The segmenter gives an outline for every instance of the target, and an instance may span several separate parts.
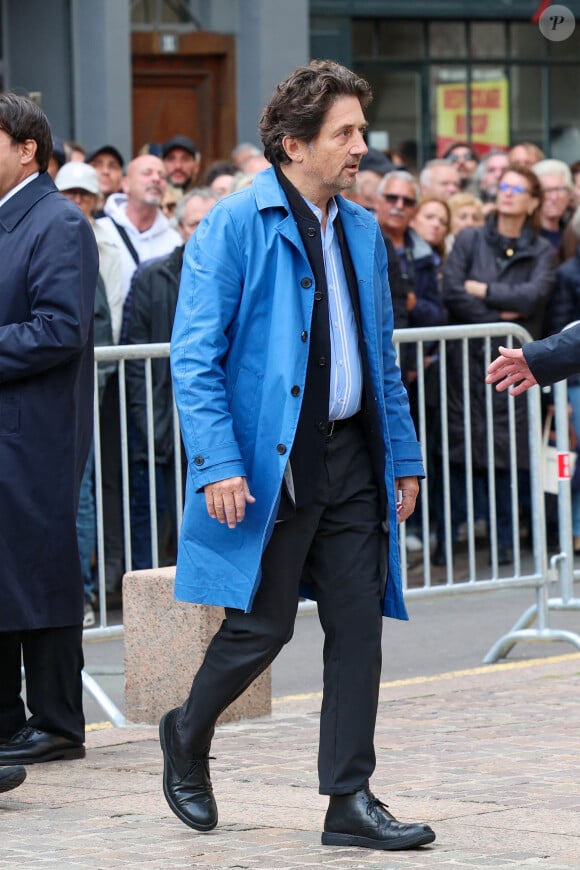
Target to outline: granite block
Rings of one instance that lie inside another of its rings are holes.
[[[175,567],[126,572],[123,579],[123,604],[125,675],[125,708],[127,721],[137,723],[156,724],[166,711],[180,705],[188,695],[193,678],[202,661],[210,641],[224,618],[223,608],[179,602],[173,598]],[[217,720],[221,723],[271,715],[271,672],[268,668]]]

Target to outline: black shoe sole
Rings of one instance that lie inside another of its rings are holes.
[[[341,846],[354,846],[379,850],[388,850],[392,851],[416,848],[430,843],[434,841],[436,837],[435,833],[431,831],[419,836],[411,836],[382,840],[341,833],[334,833],[326,832],[322,833],[321,840],[322,845]]]
[[[26,778],[26,771],[24,767],[16,766],[16,768],[12,774],[8,777],[3,778],[0,782],[0,794],[14,789],[23,783]]]
[[[193,820],[184,814],[180,807],[174,801],[166,781],[169,773],[168,766],[168,753],[166,743],[165,732],[166,719],[169,714],[167,713],[162,716],[159,725],[159,732],[160,742],[163,754],[164,763],[163,776],[163,792],[169,807],[180,820],[189,827],[202,833],[206,833],[214,829],[217,825],[218,821],[217,816],[215,822],[208,825],[204,825],[193,822]]]
[[[29,765],[53,761],[63,761],[81,759],[85,757],[86,751],[84,746],[70,748],[54,749],[41,755],[29,756],[20,755],[11,759],[7,754],[0,757],[0,766],[23,765]]]

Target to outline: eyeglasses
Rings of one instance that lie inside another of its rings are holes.
[[[384,200],[391,205],[396,205],[400,200],[405,208],[411,208],[416,206],[416,199],[409,197],[388,193],[383,195]]]
[[[561,187],[543,188],[544,196],[555,194],[559,195],[564,193],[568,194],[569,192],[568,188],[564,186],[559,186]]]
[[[86,200],[96,195],[91,192],[84,189],[79,188],[70,189],[61,191],[67,198],[73,199],[77,199]]]
[[[448,156],[447,160],[452,163],[456,163],[462,161],[466,161],[475,160],[473,153],[469,152],[464,152],[460,153],[454,152]]]
[[[512,192],[516,194],[520,194],[529,193],[528,189],[520,185],[514,184],[510,184],[502,182],[497,186],[501,192]]]

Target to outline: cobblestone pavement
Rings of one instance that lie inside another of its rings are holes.
[[[303,868],[492,868],[580,868],[580,765],[578,761],[580,710],[580,654],[576,653],[383,684],[376,737],[378,765],[371,787],[401,820],[424,820],[434,827],[438,840],[424,849],[397,853],[320,846],[320,833],[327,800],[317,794],[316,759],[319,696],[301,696],[275,703],[272,718],[220,726],[214,740],[212,774],[220,815],[218,828],[206,836],[193,832],[172,815],[163,798],[161,784],[162,759],[155,728],[132,726],[126,729],[101,728],[88,733],[86,760],[30,766],[26,782],[16,790],[0,796],[0,868],[82,870],[189,868],[272,870]]]

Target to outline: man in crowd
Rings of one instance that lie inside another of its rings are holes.
[[[459,191],[461,187],[461,180],[457,166],[447,160],[441,159],[434,159],[427,162],[420,173],[419,179],[420,187],[421,197],[434,196],[446,201],[453,195]]]
[[[375,766],[374,734],[381,664],[382,613],[405,619],[396,528],[414,509],[422,463],[391,338],[393,326],[385,251],[376,221],[364,209],[337,194],[354,186],[360,159],[366,151],[364,110],[372,97],[368,83],[331,61],[312,61],[278,86],[262,115],[260,133],[271,168],[257,175],[250,187],[218,202],[187,245],[172,341],[172,375],[189,467],[185,511],[178,555],[175,595],[181,599],[225,606],[226,619],[212,641],[184,705],[165,714],[160,723],[166,800],[182,822],[199,831],[210,831],[218,823],[208,758],[217,717],[272,661],[292,635],[300,594],[315,595],[324,632],[324,682],[319,745],[319,791],[329,797],[322,844],[387,849],[413,848],[434,841],[435,833],[425,824],[400,824],[371,792],[368,784]],[[385,517],[392,540],[386,557],[383,534]]]
[[[413,176],[405,170],[396,170],[387,174],[379,184],[376,200],[376,217],[384,237],[388,237],[394,246],[399,262],[401,272],[406,290],[406,306],[409,313],[408,326],[427,326],[438,325],[444,322],[442,300],[438,289],[436,268],[432,249],[410,225],[415,214],[419,196],[418,186]]]
[[[472,192],[474,175],[478,167],[479,160],[479,156],[469,144],[464,142],[455,142],[446,150],[443,156],[447,161],[456,166],[459,174],[461,190]]]
[[[123,157],[117,148],[111,145],[104,145],[96,149],[86,156],[85,161],[87,163],[95,169],[98,178],[101,197],[101,205],[113,194],[121,192],[124,161]],[[102,216],[102,212],[95,215]]]
[[[478,167],[476,174],[476,179],[478,183],[478,195],[484,205],[484,213],[487,214],[493,209],[497,195],[499,182],[503,172],[509,164],[509,158],[507,154],[500,149],[491,149],[482,159]]]
[[[199,175],[201,164],[201,155],[193,142],[189,137],[177,135],[165,141],[161,148],[161,155],[165,169],[168,184],[179,189],[184,193],[191,189],[195,184]]]
[[[119,343],[123,308],[121,252],[106,227],[96,222],[93,216],[100,190],[96,170],[89,164],[72,161],[64,164],[56,176],[55,183],[60,192],[68,199],[75,203],[90,222],[96,237],[99,254],[99,273],[96,291],[94,315],[94,346],[107,346]],[[94,605],[97,601],[93,576],[93,559],[96,546],[96,503],[94,483],[94,444],[90,449],[81,485],[77,522],[80,560],[85,592],[84,628],[91,627],[95,621]],[[108,378],[115,372],[115,363],[101,364],[98,368],[99,396],[103,395]]]
[[[122,288],[125,318],[129,316],[130,305],[129,292],[133,275],[139,264],[147,260],[170,253],[182,241],[179,233],[172,228],[160,208],[166,188],[166,174],[162,159],[150,154],[143,154],[133,159],[127,166],[126,174],[122,180],[123,193],[112,193],[105,205],[105,216],[96,221],[97,229],[103,228],[115,238],[119,246],[122,268]],[[120,583],[124,568],[123,523],[122,502],[119,397],[118,379],[112,376],[107,382],[102,400],[101,417],[101,439],[108,449],[103,452],[102,478],[105,549],[105,572],[107,591],[110,605],[120,604]]]
[[[178,229],[183,242],[168,255],[154,260],[140,269],[133,282],[131,308],[127,329],[127,344],[168,343],[171,338],[185,245],[205,215],[217,201],[209,189],[194,188],[179,201],[175,213]],[[142,569],[152,567],[148,454],[148,436],[145,377],[145,364],[142,360],[126,362],[128,399],[131,416],[130,472],[131,476],[131,525],[133,569]],[[173,544],[175,553],[177,531],[175,501],[173,408],[173,395],[169,360],[165,358],[151,361],[155,447],[156,493],[158,529],[162,528],[164,515],[168,511],[172,520]]]
[[[573,192],[572,174],[568,165],[562,161],[554,159],[544,159],[534,164],[532,170],[538,176],[543,192],[543,200],[540,215],[541,226],[540,235],[548,240],[556,250],[560,251],[564,231],[571,212],[570,205]]]
[[[61,196],[46,171],[53,146],[48,120],[35,103],[18,95],[0,94],[0,258],[3,265],[0,324],[0,767],[84,757],[85,726],[82,703],[82,642],[84,598],[76,530],[76,518],[80,485],[91,441],[93,414],[93,310],[98,272],[98,248],[89,223],[78,208]],[[26,676],[26,707],[21,695],[21,662]]]

